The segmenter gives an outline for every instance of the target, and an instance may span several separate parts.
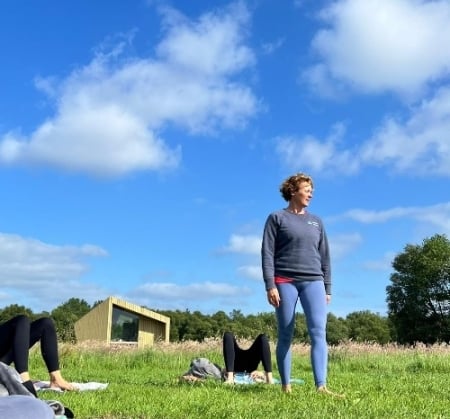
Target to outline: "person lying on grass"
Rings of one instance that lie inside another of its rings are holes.
[[[52,319],[47,317],[41,318],[32,322],[24,315],[18,315],[7,321],[0,324],[0,361],[8,365],[12,363],[23,381],[23,385],[31,392],[36,395],[34,387],[30,377],[28,365],[29,355],[29,349],[40,340],[42,355],[50,376],[50,388],[65,390],[75,390],[74,386],[63,378],[60,370],[59,363],[56,330]]]
[[[225,363],[225,369],[205,358],[196,358],[192,360],[188,371],[180,377],[180,381],[189,382],[194,382],[203,381],[208,378],[219,379],[223,380],[225,384],[244,383],[262,383],[273,384],[271,356],[270,348],[268,339],[266,335],[260,334],[248,349],[244,349],[239,346],[234,335],[230,332],[225,332],[223,338],[223,355]],[[256,370],[261,362],[265,371],[263,372]]]
[[[256,382],[263,382],[263,380],[268,384],[272,384],[273,382],[271,354],[269,340],[265,334],[259,334],[255,340],[249,348],[244,349],[239,346],[233,333],[229,332],[225,332],[223,338],[223,355],[225,363],[225,383],[230,384],[234,383],[234,377],[235,373],[249,373],[251,378]],[[261,362],[264,370],[264,375],[257,370]]]

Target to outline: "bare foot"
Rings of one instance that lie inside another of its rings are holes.
[[[268,384],[272,384],[274,383],[273,378],[272,372],[265,372],[265,377],[267,385]]]
[[[60,380],[54,380],[50,381],[50,388],[54,388],[63,390],[64,391],[73,391],[78,389],[72,384],[63,379],[58,379]]]
[[[187,374],[180,377],[180,382],[191,382],[203,381],[200,378],[192,375]]]
[[[317,388],[317,392],[321,394],[329,395],[334,397],[341,398],[345,398],[345,396],[346,395],[342,394],[335,393],[331,391],[325,386],[321,386]]]
[[[285,385],[282,385],[282,392],[287,393],[291,393],[292,391],[291,385],[289,384]]]
[[[76,390],[76,387],[74,386],[70,383],[65,380],[62,376],[60,370],[58,370],[50,373],[50,388],[54,388],[63,390],[64,391],[71,391]]]
[[[228,385],[234,385],[234,379],[226,379],[223,383],[223,384]]]

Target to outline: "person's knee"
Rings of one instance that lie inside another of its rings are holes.
[[[263,333],[258,336],[261,341],[265,344],[269,344],[269,339],[267,335]]]
[[[311,341],[316,342],[321,342],[325,340],[326,340],[326,329],[321,327],[312,327],[310,331],[310,337]]]
[[[255,343],[260,345],[261,347],[265,347],[269,346],[269,341],[268,337],[264,334],[259,334],[255,340]]]
[[[277,342],[277,347],[290,347],[291,343],[292,343],[293,339],[291,335],[287,335],[285,336],[279,336]]]
[[[289,326],[282,328],[278,328],[278,340],[288,340],[288,341],[292,340],[294,333],[294,329],[293,325],[289,325]]]
[[[14,318],[15,323],[18,328],[23,328],[25,327],[29,328],[30,323],[30,319],[25,315],[19,315]]]
[[[53,320],[49,317],[44,317],[38,320],[41,322],[42,327],[48,330],[53,330],[55,329],[55,325]]]

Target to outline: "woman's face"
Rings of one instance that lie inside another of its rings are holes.
[[[291,201],[296,205],[303,207],[307,207],[313,195],[313,189],[310,183],[306,182],[300,182],[298,191],[293,194],[291,198]]]

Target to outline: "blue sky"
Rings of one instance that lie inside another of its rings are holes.
[[[386,314],[386,292],[393,258],[408,244],[417,244],[430,235],[450,233],[450,7],[449,1],[391,0],[296,0],[209,1],[81,0],[74,2],[5,0],[0,3],[0,46],[2,54],[0,93],[0,307],[21,303],[34,311],[51,310],[74,296],[92,303],[112,295],[155,309],[200,311],[206,314],[239,310],[246,314],[272,311],[266,301],[260,266],[260,241],[267,214],[286,205],[277,188],[286,177],[300,170],[313,176],[316,191],[309,210],[324,220],[332,251],[333,297],[329,310],[340,317],[361,309]]]

